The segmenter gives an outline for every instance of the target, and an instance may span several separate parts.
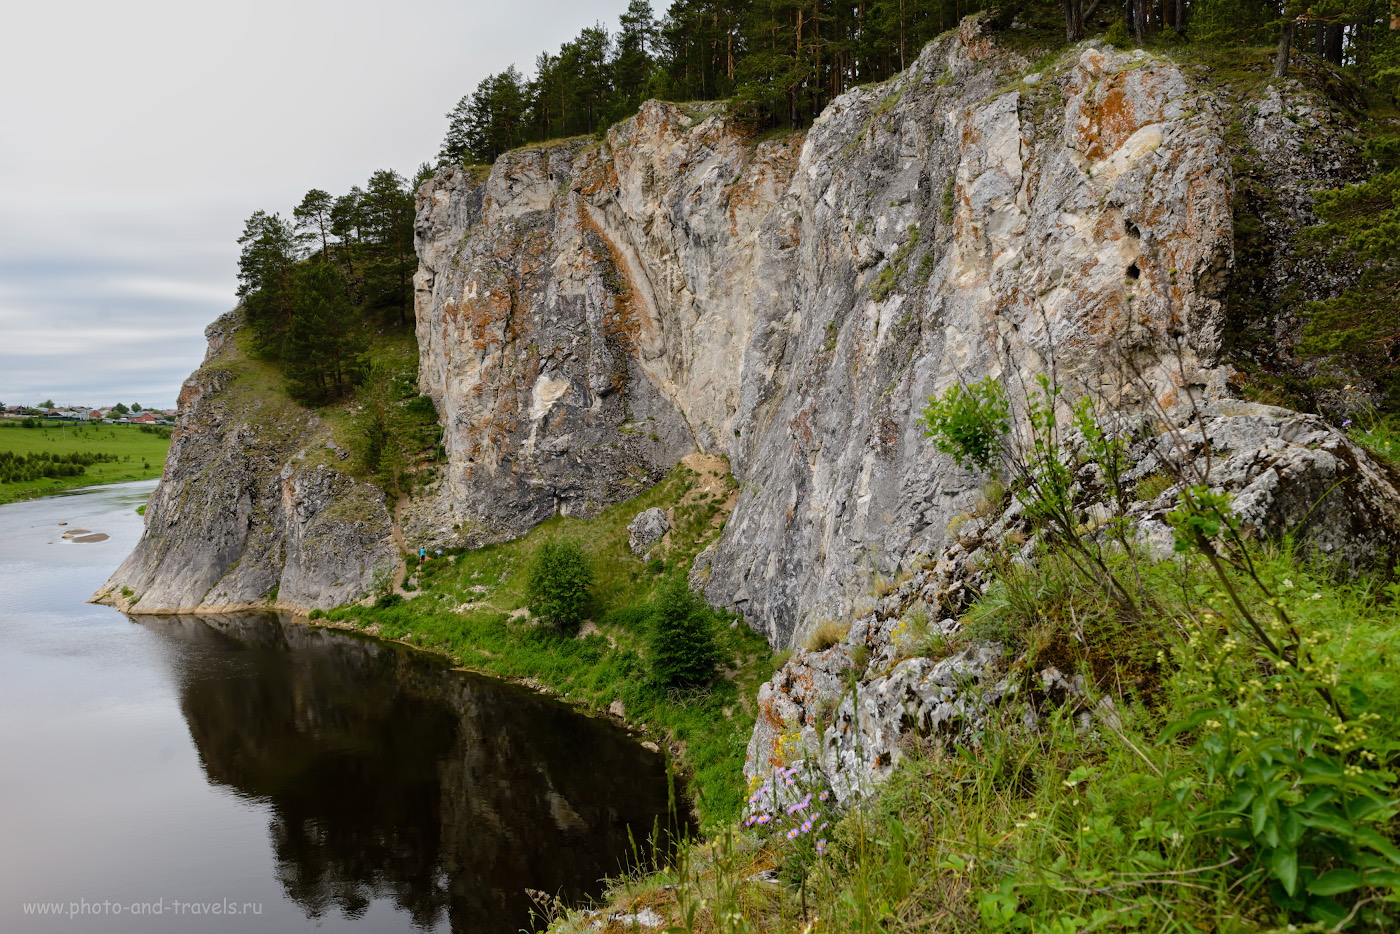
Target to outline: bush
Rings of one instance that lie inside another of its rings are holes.
[[[717,652],[710,625],[711,611],[691,594],[684,577],[676,576],[665,581],[653,603],[650,621],[650,650],[653,678],[666,687],[693,685],[707,680],[713,673],[717,659]]]
[[[544,541],[534,555],[527,584],[527,604],[532,614],[563,630],[575,630],[584,618],[594,578],[591,562],[577,543],[568,539]]]
[[[956,384],[943,394],[930,399],[922,417],[927,429],[925,434],[932,438],[937,449],[944,453],[953,455],[959,467],[971,464],[984,473],[993,470],[1002,452],[1005,439],[1010,429],[1009,404],[1000,384],[989,377],[982,381],[968,386]]]

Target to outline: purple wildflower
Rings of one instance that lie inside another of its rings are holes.
[[[827,847],[827,841],[824,839],[819,839],[816,844],[816,851],[819,856],[825,855]]]

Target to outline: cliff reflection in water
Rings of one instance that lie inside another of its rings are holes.
[[[335,911],[357,918],[377,899],[389,899],[421,929],[466,932],[517,932],[528,919],[527,887],[575,898],[600,891],[599,878],[616,872],[630,855],[628,827],[639,842],[667,820],[667,786],[663,762],[607,722],[582,717],[557,702],[501,682],[456,672],[403,648],[265,617],[141,618],[141,624],[182,644],[174,653],[183,712],[209,781],[271,806],[270,836],[282,889],[313,918]]]

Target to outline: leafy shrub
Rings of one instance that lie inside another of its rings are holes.
[[[376,609],[384,609],[392,607],[404,601],[403,597],[396,593],[382,593],[376,599],[374,605]]]
[[[1010,432],[1009,404],[1000,384],[990,376],[981,381],[967,386],[956,384],[940,396],[931,398],[922,416],[927,435],[939,451],[953,456],[960,467],[970,464],[983,472],[989,472],[996,466],[1006,435]]]
[[[578,544],[568,539],[544,541],[536,551],[530,569],[527,584],[527,604],[532,614],[563,630],[575,630],[584,618],[594,578],[591,562]]]
[[[717,652],[710,626],[711,611],[693,596],[683,577],[674,576],[664,583],[653,603],[650,621],[650,650],[653,678],[667,687],[697,684],[709,678],[713,673],[717,659]]]

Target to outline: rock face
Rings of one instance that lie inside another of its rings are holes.
[[[288,406],[285,412],[248,389],[247,361],[235,346],[241,316],[236,311],[219,319],[205,331],[210,342],[204,365],[186,381],[180,395],[178,416],[160,484],[147,504],[145,532],[137,547],[103,587],[96,599],[143,613],[214,612],[254,607],[329,608],[359,597],[369,589],[376,571],[389,574],[399,563],[390,516],[378,488],[358,482],[337,467],[345,455],[333,449],[328,431],[311,413]]]
[[[1400,539],[1395,479],[1325,423],[1231,400],[1220,356],[1233,259],[1232,182],[1222,126],[1231,116],[1168,60],[1086,43],[1032,77],[1025,59],[997,46],[975,18],[926,47],[906,73],[837,98],[806,133],[760,141],[720,105],[649,103],[598,141],[572,140],[509,152],[488,170],[446,167],[417,192],[415,299],[420,385],[443,421],[447,467],[441,485],[398,510],[415,543],[474,545],[517,537],[554,514],[588,516],[640,492],[694,450],[727,463],[739,489],[720,537],[695,559],[690,580],[713,604],[735,608],[776,647],[795,647],[818,620],[854,619],[872,652],[888,652],[896,619],[879,582],[911,574],[932,620],[955,614],[977,591],[979,537],[1009,532],[1016,515],[949,526],[978,502],[982,479],[931,449],[920,417],[927,398],[957,383],[996,378],[1021,410],[1040,377],[1053,375],[1067,403],[1085,395],[1139,423],[1145,414],[1179,425],[1198,403],[1209,413],[1203,431],[1226,458],[1216,465],[1247,523],[1266,535],[1301,529],[1318,550],[1357,564],[1381,561]],[[273,410],[246,386],[233,339],[237,316],[214,323],[208,360],[187,384],[166,474],[147,515],[147,535],[102,593],[147,612],[273,603],[304,609],[352,600],[399,560],[392,519],[378,491],[349,477],[325,427],[304,410]],[[1302,185],[1320,170],[1279,111],[1301,106],[1291,85],[1256,106],[1249,139],[1289,142],[1269,163],[1277,178]],[[1134,451],[1145,477],[1176,457],[1179,438]],[[1166,498],[1134,514],[1151,540],[1162,543]],[[1280,196],[1289,229],[1311,217],[1310,200],[1297,192]],[[629,531],[640,554],[660,526],[653,517]],[[1303,115],[1335,135],[1346,128],[1315,107]]]
[[[1067,675],[1052,666],[1038,672],[1043,695],[1029,703],[1007,704],[1017,696],[999,645],[978,643],[947,657],[926,657],[941,641],[960,632],[954,617],[985,591],[995,570],[988,553],[1020,539],[1025,561],[1037,548],[1020,502],[1010,504],[960,524],[956,539],[854,621],[842,642],[821,652],[798,651],[759,691],[756,723],[747,748],[745,774],[755,784],[790,766],[805,770],[807,787],[829,786],[842,803],[869,794],[893,773],[907,743],[941,739],[976,744],[978,730],[992,717],[1018,717],[1026,730],[1036,727],[1036,704],[1072,705],[1081,729],[1119,727],[1110,696],[1091,697],[1082,674]],[[1275,540],[1290,536],[1301,549],[1342,569],[1383,565],[1400,550],[1400,477],[1319,418],[1248,403],[1221,403],[1204,412],[1195,425],[1144,438],[1130,447],[1125,479],[1131,486],[1151,476],[1177,477],[1229,493],[1244,536]],[[1134,503],[1126,513],[1147,548],[1161,559],[1173,554],[1173,533],[1165,518],[1179,504],[1179,481],[1148,502]],[[1085,461],[1071,493],[1085,518],[1114,512],[1093,462]],[[853,671],[856,652],[864,653],[864,671]]]
[[[1231,492],[1232,508],[1250,534],[1277,541],[1289,535],[1303,549],[1344,568],[1368,568],[1387,564],[1400,548],[1400,479],[1346,436],[1319,418],[1264,406],[1228,406],[1241,414],[1206,415],[1203,426],[1157,437],[1139,449],[1132,478],[1180,470],[1206,478],[1211,486]],[[1175,506],[1179,491],[1173,486],[1134,515],[1159,558],[1171,554],[1172,534],[1164,518]]]
[[[994,45],[973,21],[927,47],[910,69],[885,85],[855,90],[832,103],[804,137],[757,143],[719,109],[650,102],[597,146],[570,143],[507,154],[483,178],[461,168],[442,171],[419,191],[417,305],[421,385],[445,420],[450,479],[443,496],[470,544],[514,536],[555,512],[586,514],[648,482],[692,445],[728,458],[742,491],[723,535],[695,570],[711,602],[738,608],[774,645],[794,645],[809,622],[858,610],[876,574],[888,575],[944,545],[947,520],[972,504],[979,481],[930,449],[918,422],[924,399],[956,382],[994,375],[1016,395],[1051,368],[1072,393],[1093,392],[1125,406],[1152,396],[1170,410],[1187,387],[1218,395],[1219,298],[1231,261],[1230,183],[1213,99],[1192,90],[1175,66],[1144,54],[1085,47],[1031,84],[1016,78],[1028,63]],[[1125,392],[1129,364],[1142,377]]]

